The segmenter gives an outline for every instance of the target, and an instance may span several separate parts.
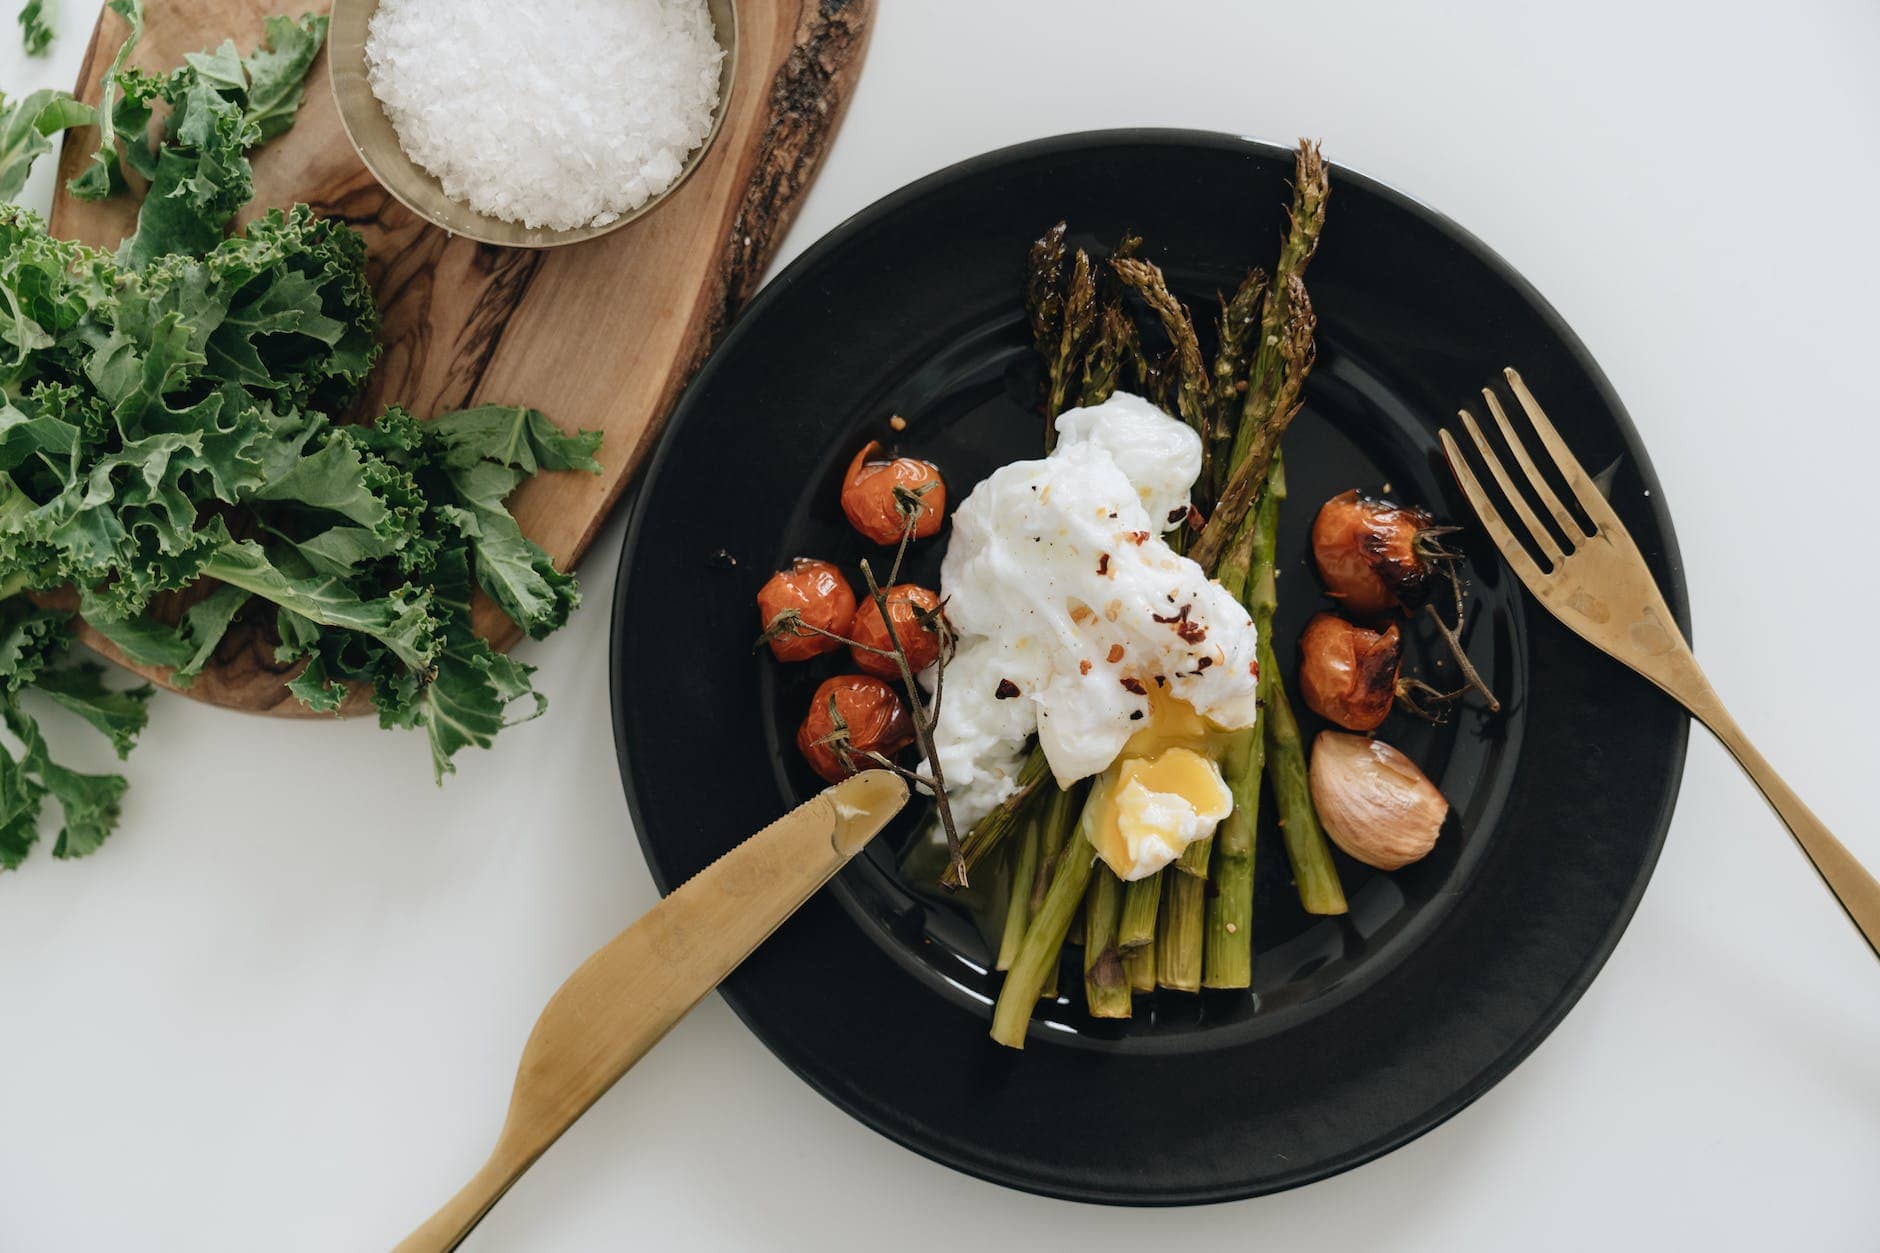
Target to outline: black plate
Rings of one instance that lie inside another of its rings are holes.
[[[990,1043],[987,950],[964,911],[911,892],[894,871],[906,820],[809,904],[724,985],[727,1000],[785,1064],[854,1116],[922,1154],[995,1182],[1077,1200],[1141,1204],[1214,1202],[1295,1186],[1365,1161],[1431,1128],[1504,1076],[1562,1017],[1604,962],[1636,906],[1662,843],[1680,778],[1687,722],[1667,700],[1573,637],[1527,599],[1478,534],[1472,534],[1471,654],[1508,704],[1499,718],[1467,715],[1438,730],[1396,717],[1381,732],[1421,762],[1452,801],[1454,816],[1434,855],[1392,876],[1340,862],[1353,912],[1343,920],[1301,914],[1271,830],[1261,835],[1254,994],[1158,995],[1152,1012],[1125,1024],[1090,1021],[1077,986],[1039,1012],[1022,1055]],[[638,497],[619,576],[612,649],[614,723],[633,820],[657,882],[666,891],[817,788],[789,743],[812,688],[837,662],[782,667],[752,653],[755,590],[775,567],[801,552],[851,563],[867,552],[836,507],[840,470],[871,434],[939,463],[956,501],[997,464],[1039,454],[1041,431],[1019,291],[1026,243],[1061,217],[1082,241],[1107,244],[1134,228],[1198,312],[1253,263],[1271,264],[1284,220],[1290,152],[1232,137],[1173,130],[1070,135],[1003,150],[951,167],[889,196],[830,233],[765,288],[683,397]],[[1648,557],[1681,623],[1688,612],[1668,515],[1638,438],[1607,382],[1557,314],[1505,263],[1450,221],[1361,176],[1335,168],[1328,226],[1308,279],[1320,317],[1320,359],[1287,446],[1291,495],[1282,518],[1280,656],[1321,601],[1304,555],[1316,504],[1346,486],[1384,487],[1460,522],[1469,512],[1442,463],[1434,432],[1505,364],[1517,364],[1585,463],[1608,467],[1612,502]],[[914,576],[937,578],[938,544],[916,554]]]

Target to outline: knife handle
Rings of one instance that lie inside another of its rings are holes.
[[[456,1248],[513,1183],[597,1099],[881,829],[907,800],[906,784],[887,771],[868,771],[836,785],[746,840],[692,878],[588,958],[550,998],[525,1044],[504,1126],[487,1161],[458,1193],[396,1248],[395,1253],[445,1253]]]

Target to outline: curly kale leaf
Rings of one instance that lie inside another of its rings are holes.
[[[344,408],[357,396],[380,352],[377,335],[381,321],[365,277],[364,239],[344,224],[315,216],[306,205],[274,211],[250,222],[241,234],[222,243],[204,258],[212,292],[224,312],[204,345],[212,369],[219,375],[270,396],[277,405],[311,405],[331,413]]]
[[[532,475],[541,470],[581,470],[598,473],[601,467],[593,456],[600,443],[599,432],[562,433],[541,411],[517,406],[486,405],[438,417],[430,423],[425,435],[443,446],[445,465],[464,468],[486,460]]]
[[[290,129],[304,96],[306,75],[325,41],[329,22],[328,16],[308,13],[296,21],[278,14],[265,18],[265,42],[243,62],[247,86],[243,98],[245,121],[256,129],[263,143]]]
[[[68,642],[64,629],[66,615],[34,607],[23,598],[15,597],[9,600],[0,600],[0,695],[11,695],[32,685],[42,671],[62,655]]]
[[[174,626],[145,615],[116,619],[96,610],[91,598],[80,598],[89,624],[135,663],[170,668],[172,681],[180,687],[188,687],[202,670],[252,596],[248,591],[230,585],[216,588],[188,607]]]
[[[22,47],[27,56],[43,56],[51,44],[54,32],[51,25],[56,11],[55,0],[26,0],[17,17],[21,29]]]
[[[33,688],[57,705],[78,717],[109,738],[119,758],[126,757],[146,724],[148,715],[145,706],[153,690],[147,685],[127,690],[111,689],[104,684],[104,668],[93,663],[78,662],[47,671],[38,677]]]
[[[525,537],[503,503],[523,479],[543,469],[599,471],[599,464],[592,458],[600,437],[596,431],[565,435],[540,411],[518,407],[484,406],[434,419],[426,433],[443,447],[442,468],[450,504],[443,513],[471,545],[476,583],[532,638],[541,638],[563,625],[580,598],[573,577],[556,570],[546,552]]]
[[[91,124],[96,118],[95,110],[62,91],[42,88],[11,104],[0,93],[0,199],[11,200],[20,193],[35,160],[51,149],[51,136],[69,128]]]
[[[81,200],[101,200],[124,189],[118,145],[118,130],[139,137],[150,116],[148,95],[141,96],[124,111],[118,108],[121,89],[120,78],[144,31],[144,0],[107,0],[106,7],[127,22],[128,31],[102,80],[100,102],[95,114],[99,132],[99,145],[87,167],[66,184],[70,193]],[[142,88],[149,86],[149,79],[136,75],[133,80]],[[141,122],[136,121],[141,109]]]
[[[491,649],[471,628],[471,584],[468,553],[461,547],[446,548],[438,560],[434,590],[444,620],[444,643],[431,680],[425,684],[411,712],[417,725],[424,727],[431,746],[435,777],[441,782],[444,775],[455,771],[453,756],[464,747],[488,748],[499,730],[511,724],[506,715],[511,704],[533,696],[532,710],[517,722],[538,716],[545,710],[546,699],[532,690],[530,679],[533,669]]]
[[[123,161],[150,181],[133,235],[120,246],[118,260],[125,268],[138,269],[167,254],[203,255],[217,244],[237,212],[253,197],[253,175],[247,151],[290,128],[305,92],[305,76],[326,38],[327,17],[309,14],[296,21],[277,16],[266,19],[264,44],[244,60],[229,40],[212,52],[189,54],[184,65],[162,80],[124,67],[124,62],[142,29],[141,0],[110,0],[132,25],[132,33],[106,77],[100,113],[101,144],[96,164],[71,186],[75,195],[95,199],[123,187],[116,144],[120,133],[126,145]],[[160,142],[152,148],[146,136],[154,98],[170,106]]]
[[[149,187],[139,211],[135,233],[118,248],[119,264],[135,270],[168,253],[203,254],[220,241],[235,213],[253,197],[253,175],[245,151],[259,141],[259,133],[245,123],[241,107],[191,67],[173,73],[160,94],[171,107]]]
[[[22,745],[17,758],[0,742],[0,869],[17,868],[37,839],[37,825],[44,797],[49,793],[59,802],[64,820],[53,849],[54,857],[78,857],[94,852],[117,824],[126,781],[120,774],[84,774],[53,761],[37,722],[21,705],[17,697],[0,697],[0,722]]]
[[[105,686],[101,666],[63,661],[69,642],[62,615],[34,608],[18,597],[0,602],[0,723],[18,745],[17,750],[0,739],[0,869],[16,868],[36,842],[43,801],[48,794],[58,801],[65,818],[53,850],[55,857],[78,857],[95,850],[115,826],[126,781],[116,774],[94,775],[74,771],[53,760],[36,719],[26,708],[22,697],[33,691],[106,735],[122,758],[145,726],[149,687],[121,691]]]

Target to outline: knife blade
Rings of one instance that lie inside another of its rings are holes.
[[[587,959],[548,1000],[523,1050],[505,1124],[489,1159],[456,1196],[398,1247],[396,1253],[440,1253],[455,1248],[509,1187],[581,1114],[897,814],[909,798],[906,784],[890,771],[866,771],[830,788],[742,842],[686,882]]]

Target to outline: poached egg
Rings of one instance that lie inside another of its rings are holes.
[[[1163,539],[1165,531],[1186,521],[1190,489],[1202,466],[1199,436],[1139,396],[1120,392],[1101,405],[1068,410],[1057,419],[1058,444],[1047,458],[1006,464],[981,483],[957,509],[941,576],[948,617],[959,636],[933,738],[957,822],[968,827],[1014,791],[1028,738],[1035,733],[1060,787],[1100,773],[1105,781],[1082,825],[1100,856],[1125,880],[1153,875],[1228,815],[1233,802],[1218,765],[1227,732],[1251,727],[1257,716],[1257,642],[1252,620],[1240,602]]]

